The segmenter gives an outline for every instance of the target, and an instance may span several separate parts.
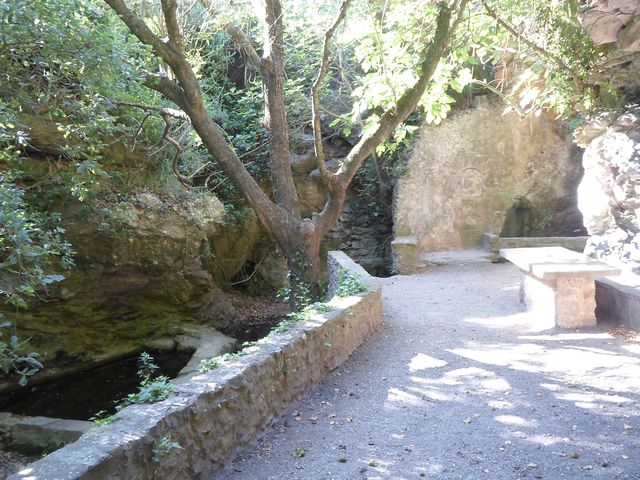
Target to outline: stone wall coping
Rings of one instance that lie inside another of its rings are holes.
[[[621,273],[620,269],[592,259],[562,247],[535,247],[533,248],[522,248],[500,249],[499,253],[504,258],[517,266],[522,270],[538,278],[545,280],[560,278],[595,278],[603,276],[615,276]]]
[[[128,406],[119,412],[114,423],[91,429],[76,442],[58,450],[11,476],[9,480],[89,480],[108,479],[137,480],[159,478],[166,480],[191,479],[209,479],[225,465],[239,449],[247,445],[286,408],[289,403],[307,391],[348,358],[382,323],[380,284],[342,252],[329,252],[329,282],[335,282],[342,268],[356,272],[369,287],[367,291],[347,298],[334,298],[328,303],[336,308],[326,313],[312,315],[305,321],[282,333],[268,336],[247,350],[247,355],[223,362],[223,366],[206,373],[199,373],[176,383],[174,392],[166,400],[152,404]],[[179,443],[180,447],[172,450],[158,461],[157,446],[164,439]]]
[[[380,285],[378,278],[371,275],[360,265],[355,262],[347,255],[343,252],[339,251],[329,251],[327,254],[328,272],[329,276],[328,295],[334,297],[339,285],[342,270],[346,270],[356,274],[370,289],[377,289]]]

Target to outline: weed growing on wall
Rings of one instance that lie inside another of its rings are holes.
[[[338,289],[335,296],[342,297],[352,296],[367,290],[367,285],[362,280],[360,276],[343,268],[340,270],[339,283]]]
[[[138,374],[140,381],[137,391],[128,395],[117,403],[115,408],[118,412],[127,406],[135,404],[141,404],[154,403],[166,399],[173,390],[174,386],[170,382],[168,376],[156,376],[155,374],[159,369],[152,356],[146,352],[142,352],[139,357],[138,362]],[[109,415],[104,411],[99,411],[90,419],[95,424],[100,425],[112,423],[115,419],[115,415]]]

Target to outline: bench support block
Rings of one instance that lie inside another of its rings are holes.
[[[595,283],[593,278],[560,278],[545,280],[539,279],[525,273],[521,287],[521,299],[534,314],[540,317],[541,322],[563,328],[574,328],[591,327],[596,325],[595,311],[596,307],[595,298]]]

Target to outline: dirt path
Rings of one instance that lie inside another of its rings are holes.
[[[435,259],[427,275],[387,278],[384,289],[385,324],[381,331],[308,395],[300,400],[219,478],[237,480],[292,479],[474,479],[565,478],[640,479],[640,344],[618,336],[613,337],[604,329],[537,332],[518,301],[519,274],[511,264],[492,264],[472,252]]]

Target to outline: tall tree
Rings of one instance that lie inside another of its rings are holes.
[[[237,42],[261,76],[265,92],[265,121],[269,134],[273,199],[266,194],[246,169],[214,120],[207,114],[198,78],[187,58],[177,16],[177,0],[161,0],[167,39],[161,39],[127,5],[124,0],[105,0],[140,41],[152,47],[153,51],[172,71],[172,76],[148,76],[144,84],[159,92],[185,112],[204,145],[255,212],[261,225],[273,236],[288,262],[295,284],[303,280],[317,284],[321,277],[320,242],[336,221],[344,205],[347,190],[358,169],[380,143],[386,140],[417,106],[437,68],[462,17],[468,0],[438,1],[433,36],[415,61],[419,75],[414,85],[399,94],[393,105],[380,115],[378,121],[361,136],[334,174],[326,168],[321,136],[319,88],[326,74],[329,63],[329,47],[336,29],[346,16],[352,0],[343,0],[336,19],[326,32],[318,75],[311,90],[312,122],[318,168],[327,191],[327,200],[323,209],[308,218],[301,217],[298,197],[292,176],[289,134],[285,106],[284,76],[283,11],[280,0],[263,0],[256,2],[265,33],[261,55],[241,30],[230,24],[225,27],[226,32]],[[209,2],[200,0],[206,7]]]

